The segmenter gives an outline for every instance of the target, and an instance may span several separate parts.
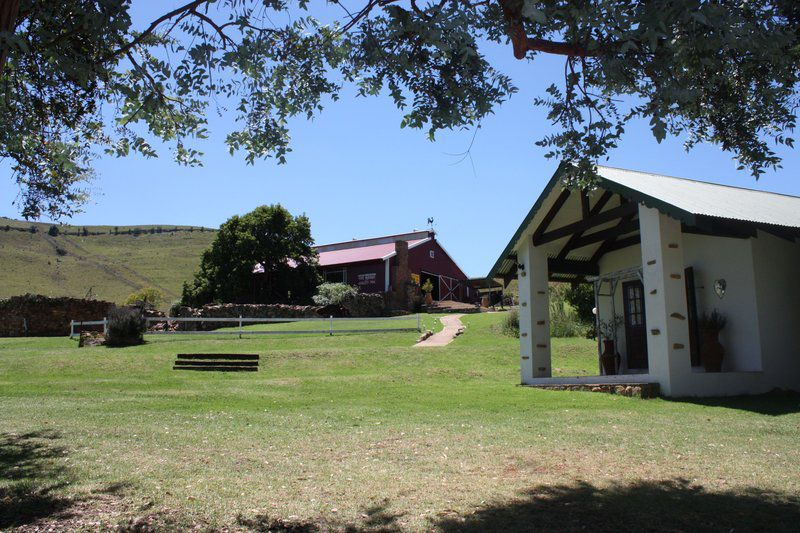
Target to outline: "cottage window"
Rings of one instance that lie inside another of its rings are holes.
[[[434,260],[435,254],[434,250],[430,250],[429,252],[429,256],[432,260],[433,258]]]
[[[326,282],[331,283],[346,283],[346,272],[343,268],[339,270],[333,270],[325,271],[324,276]]]

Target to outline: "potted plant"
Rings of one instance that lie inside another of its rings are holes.
[[[617,367],[619,356],[615,349],[615,343],[616,333],[622,323],[623,318],[619,315],[615,315],[607,320],[599,320],[598,325],[599,333],[603,342],[603,351],[600,357],[604,375],[613,375],[617,374]]]
[[[426,305],[431,305],[433,301],[432,296],[433,284],[430,278],[423,283],[421,287],[420,287],[424,294],[424,301]]]
[[[704,313],[700,319],[700,326],[702,334],[701,351],[701,358],[706,372],[720,372],[725,354],[725,350],[723,346],[719,341],[719,332],[726,326],[727,318],[715,309],[710,313]]]

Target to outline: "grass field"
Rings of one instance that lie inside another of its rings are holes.
[[[148,233],[155,226],[119,227],[114,235],[115,228],[108,226],[91,226],[86,228],[88,235],[75,235],[82,232],[83,227],[61,226],[61,234],[54,237],[47,234],[50,224],[33,224],[38,232],[4,230],[6,225],[12,228],[29,228],[32,224],[0,218],[0,262],[3,266],[3,282],[0,286],[0,299],[30,292],[50,296],[84,297],[90,289],[96,298],[121,303],[129,294],[143,287],[153,287],[161,290],[165,297],[164,308],[180,296],[182,283],[191,279],[199,265],[202,252],[211,245],[215,232],[196,228],[189,232],[187,227],[164,226],[161,233]],[[136,228],[140,234],[122,233]]]
[[[517,340],[497,335],[498,313],[465,316],[466,332],[445,349],[411,348],[417,333],[380,333],[361,335],[301,335],[148,337],[148,344],[126,349],[79,348],[65,338],[2,339],[0,349],[0,529],[20,526],[95,530],[103,526],[123,525],[133,528],[175,529],[188,527],[291,531],[335,529],[477,531],[497,530],[796,531],[800,518],[800,402],[795,396],[698,401],[641,400],[595,393],[545,391],[518,386]],[[177,352],[261,353],[259,373],[189,373],[169,370]],[[595,344],[586,339],[553,339],[554,367],[564,373],[596,370]]]

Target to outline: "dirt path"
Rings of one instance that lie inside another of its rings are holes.
[[[460,329],[464,327],[460,319],[460,318],[465,315],[461,314],[442,316],[441,321],[444,326],[443,330],[435,334],[423,341],[414,345],[416,347],[438,347],[448,345],[456,336],[459,332]]]

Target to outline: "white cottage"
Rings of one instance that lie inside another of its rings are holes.
[[[658,383],[662,394],[675,397],[757,394],[777,388],[800,390],[800,198],[615,168],[597,167],[601,179],[593,191],[569,191],[561,180],[570,167],[562,163],[491,270],[488,276],[519,279],[521,382],[528,385]],[[611,328],[619,356],[614,373],[605,374],[600,364],[598,376],[552,377],[549,329],[548,281],[594,281],[598,320],[610,325],[616,316],[621,324]],[[720,373],[704,371],[699,318],[715,309],[728,319],[719,337],[726,353]]]

